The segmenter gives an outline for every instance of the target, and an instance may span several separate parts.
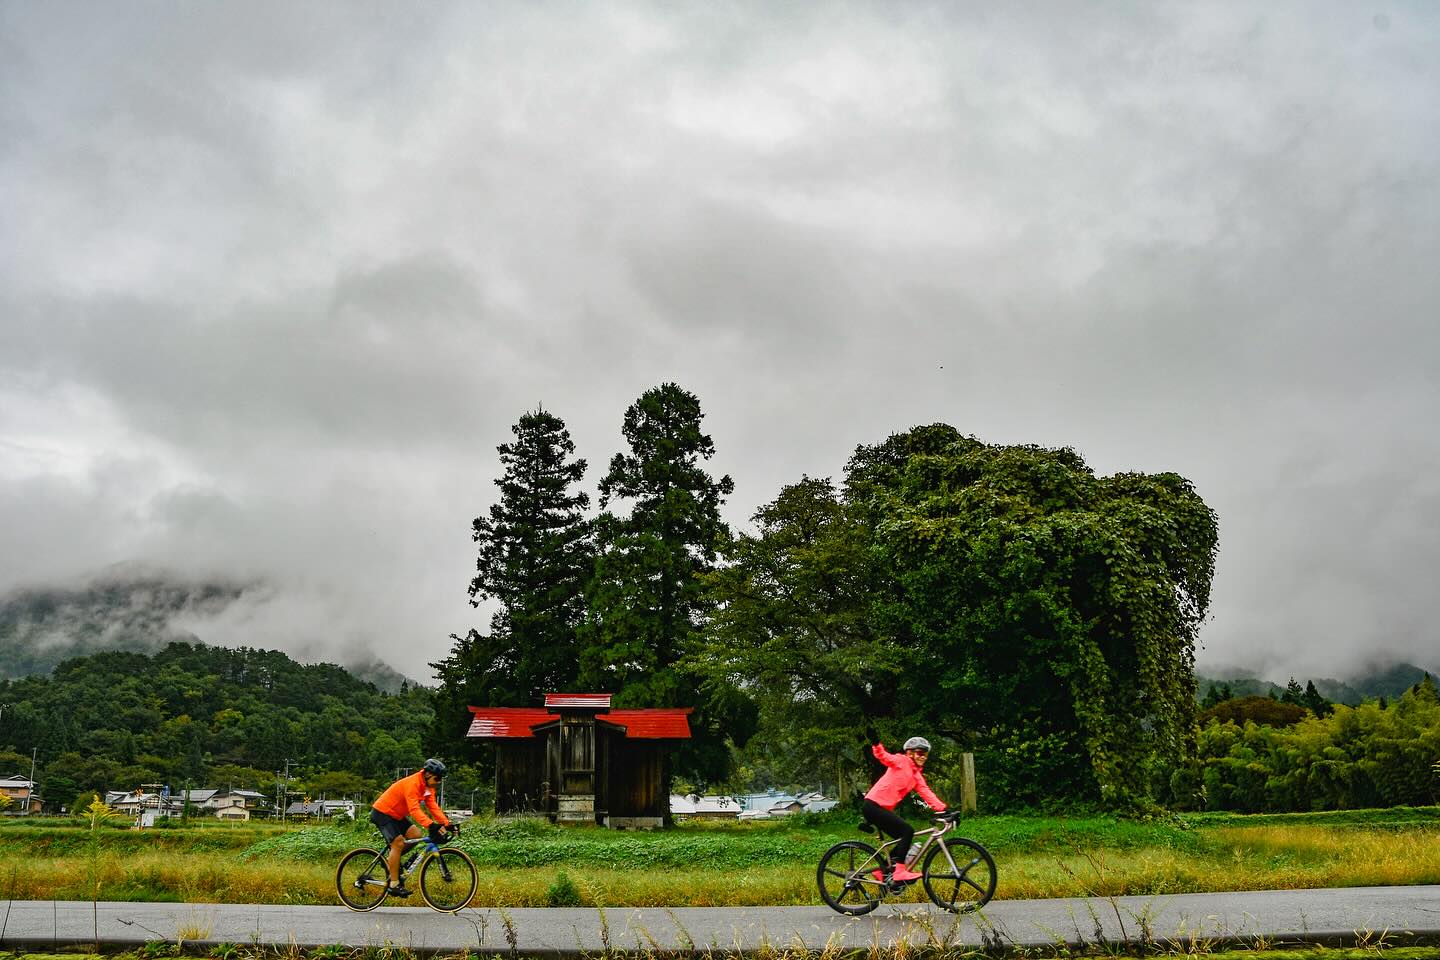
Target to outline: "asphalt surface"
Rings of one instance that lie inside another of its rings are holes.
[[[470,952],[525,955],[576,956],[614,950],[646,952],[708,950],[745,953],[794,947],[888,948],[902,943],[1023,948],[1096,946],[1097,942],[1153,941],[1211,948],[1234,943],[1317,943],[1330,945],[1440,943],[1440,885],[993,902],[979,915],[956,916],[917,904],[887,905],[862,918],[845,918],[824,907],[541,909],[474,908],[446,916],[422,907],[382,907],[370,913],[354,913],[341,906],[308,906],[29,901],[0,901],[0,950],[32,950],[99,943],[103,948],[122,948],[156,940],[307,948],[332,944],[404,947],[421,954]]]

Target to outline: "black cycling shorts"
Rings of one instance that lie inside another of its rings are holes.
[[[411,825],[408,820],[394,818],[373,807],[370,816],[371,821],[381,832],[387,843],[391,843],[398,837],[405,837]]]

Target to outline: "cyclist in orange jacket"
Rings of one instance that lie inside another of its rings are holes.
[[[923,776],[923,769],[930,751],[930,743],[924,737],[912,737],[904,743],[903,753],[891,754],[879,743],[872,747],[872,754],[888,768],[865,796],[862,807],[864,818],[897,841],[892,851],[890,865],[882,871],[875,871],[876,878],[883,882],[916,880],[921,877],[904,863],[913,838],[915,828],[894,811],[896,806],[913,791],[919,795],[931,809],[938,813],[946,809],[944,802],[930,789]]]
[[[429,758],[418,773],[400,779],[387,788],[373,804],[370,819],[380,830],[389,845],[387,856],[389,876],[389,896],[406,897],[412,893],[401,884],[399,877],[401,857],[406,839],[419,839],[423,827],[428,832],[431,840],[438,844],[451,836],[452,824],[438,805],[435,792],[446,772],[445,764],[437,758]],[[426,806],[432,816],[426,815]]]

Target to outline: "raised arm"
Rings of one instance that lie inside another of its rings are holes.
[[[890,753],[884,748],[883,743],[878,743],[872,746],[872,753],[874,757],[887,767],[895,768],[909,759],[902,753]]]

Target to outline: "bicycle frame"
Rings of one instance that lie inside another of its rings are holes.
[[[911,852],[908,856],[909,862],[919,863],[925,853],[933,843],[954,827],[953,821],[945,821],[941,825],[915,831],[912,837]],[[884,855],[886,863],[893,862],[892,858],[888,851],[898,843],[898,839],[891,839],[877,846],[877,854]],[[956,867],[951,858],[951,866]],[[948,850],[945,851],[949,860]],[[923,835],[924,841],[919,840]]]
[[[418,879],[415,887],[428,905],[442,912],[453,912],[468,904],[476,889],[476,871],[473,861],[459,848],[447,848],[425,836],[403,840],[399,847],[401,857],[397,878],[403,886],[410,877]],[[336,871],[337,892],[341,901],[351,909],[363,912],[377,907],[389,897],[388,843],[379,848],[359,847],[342,857]]]

